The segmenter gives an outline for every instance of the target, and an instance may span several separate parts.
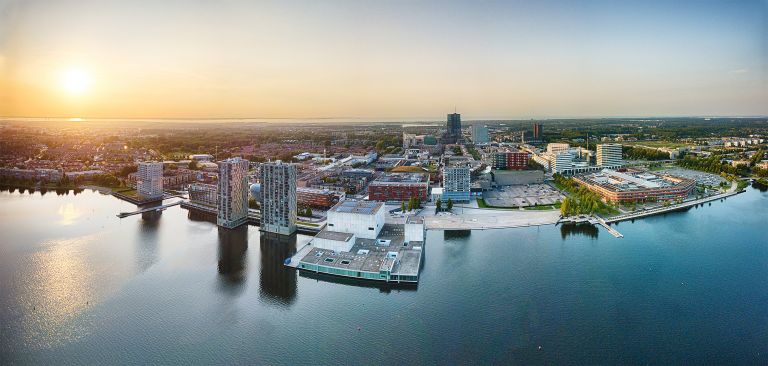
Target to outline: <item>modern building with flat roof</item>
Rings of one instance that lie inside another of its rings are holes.
[[[639,202],[668,200],[684,198],[691,194],[696,185],[695,180],[669,175],[658,175],[648,172],[620,172],[609,169],[604,169],[600,172],[572,177],[575,181],[592,191],[601,195],[604,200],[614,202]]]
[[[331,207],[341,200],[346,195],[342,192],[327,189],[309,188],[303,187],[296,189],[296,193],[297,205],[323,209],[327,209]]]
[[[624,164],[622,157],[622,144],[598,144],[596,148],[596,165],[606,168],[617,168],[623,166]]]
[[[303,271],[360,279],[396,283],[418,283],[421,265],[424,259],[424,247],[425,235],[423,217],[409,217],[403,225],[383,224],[384,213],[383,204],[370,202],[350,202],[336,205],[333,211],[342,215],[333,215],[329,212],[329,225],[333,224],[333,230],[329,227],[318,234],[306,245],[298,250],[294,256],[285,261],[285,265]],[[347,227],[350,222],[366,221],[368,225],[374,225],[380,215],[382,219],[380,228],[373,238],[369,237],[371,233],[365,230],[361,233],[358,227],[351,228],[354,232],[337,231],[337,228]]]
[[[159,162],[142,162],[138,164],[137,177],[137,192],[140,200],[158,200],[163,198],[163,164]]]
[[[296,231],[297,207],[296,166],[292,164],[276,161],[262,164],[260,168],[261,180],[261,193],[262,197],[261,212],[261,223],[260,228],[262,231],[285,235],[290,235]]]
[[[477,124],[472,126],[471,133],[472,140],[474,144],[485,144],[489,143],[489,137],[488,128],[481,124]]]
[[[236,157],[218,162],[219,174],[217,197],[217,225],[227,228],[233,228],[246,223],[248,214],[248,200],[249,188],[247,179],[248,161],[239,157]]]
[[[198,183],[194,183],[190,185],[188,192],[190,201],[194,203],[201,204],[215,208],[218,203],[218,186],[213,184]]]
[[[493,158],[493,168],[501,170],[516,170],[525,169],[528,164],[529,156],[527,152],[517,151],[519,152],[500,152],[494,153]]]
[[[450,200],[454,202],[469,202],[471,194],[471,176],[470,168],[467,166],[448,166],[443,169],[443,189],[442,200]]]

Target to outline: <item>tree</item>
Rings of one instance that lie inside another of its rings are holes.
[[[409,200],[408,207],[408,211],[412,211],[414,209],[415,201],[413,197],[412,196]]]
[[[563,201],[561,205],[561,214],[564,218],[565,217],[569,215],[569,213],[571,202],[570,198],[566,197]]]
[[[447,210],[450,211],[452,210],[453,206],[453,202],[451,198],[449,198],[447,202]]]
[[[438,198],[436,202],[436,212],[440,212],[442,207],[442,201]]]
[[[401,212],[405,212],[406,210],[406,206],[405,201],[402,201],[401,204]]]
[[[188,164],[188,169],[192,170],[196,170],[198,169],[198,165],[197,161],[193,160]]]

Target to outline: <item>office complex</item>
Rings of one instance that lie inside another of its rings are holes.
[[[485,144],[489,143],[489,139],[488,128],[482,125],[472,125],[472,140],[474,144]]]
[[[247,174],[249,161],[241,158],[237,157],[218,162],[218,171],[219,169],[217,196],[217,225],[227,228],[234,228],[246,222],[248,214],[248,188]]]
[[[623,165],[622,154],[622,144],[598,144],[596,151],[597,160],[596,162],[598,166],[607,167],[619,167]]]
[[[266,163],[261,165],[260,169],[262,202],[261,207],[262,214],[260,227],[262,231],[286,235],[290,235],[296,231],[297,206],[296,167],[292,164],[277,161]]]
[[[501,170],[518,170],[523,169],[527,167],[529,158],[527,152],[496,152],[493,157],[493,168]]]
[[[604,169],[599,172],[585,175],[575,176],[574,181],[584,186],[590,190],[601,195],[604,200],[614,202],[640,202],[679,199],[685,198],[692,192],[696,185],[695,180],[668,175],[658,175],[647,172],[620,172],[609,169]]]
[[[139,199],[143,201],[160,200],[163,198],[163,164],[159,162],[142,162],[138,164],[137,177],[137,182],[136,186]]]
[[[457,113],[447,114],[447,134],[452,136],[456,138],[461,137],[461,115]]]
[[[443,190],[442,199],[447,201],[449,198],[454,202],[470,202],[470,190],[471,186],[470,177],[470,168],[465,166],[450,166],[443,169]]]
[[[413,173],[385,173],[369,184],[368,191],[370,200],[379,201],[407,201],[411,198],[415,198],[425,202],[428,198],[429,183],[427,174]]]

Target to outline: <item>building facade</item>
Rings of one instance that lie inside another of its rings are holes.
[[[469,202],[470,198],[471,181],[470,174],[470,167],[454,166],[452,167],[447,167],[443,169],[443,190],[442,199],[447,201],[449,198],[454,202]]]
[[[447,114],[447,133],[452,136],[457,137],[461,137],[461,115],[457,113]]]
[[[262,231],[285,235],[290,235],[296,231],[297,207],[296,166],[292,164],[276,161],[267,163],[261,165],[260,169],[261,189],[262,200],[261,209],[261,223],[260,227]]]
[[[527,167],[529,158],[527,152],[498,152],[494,154],[493,165],[493,169],[508,170],[518,170],[523,169]]]
[[[598,144],[596,151],[596,165],[603,167],[619,167],[624,165],[622,157],[622,144]]]
[[[162,199],[163,195],[163,164],[159,162],[142,162],[138,164],[137,177],[137,192],[140,200],[155,200]]]
[[[218,186],[213,184],[198,183],[194,183],[190,185],[188,192],[189,192],[189,198],[192,203],[202,204],[208,206],[217,207],[218,203]]]
[[[296,194],[297,200],[297,205],[322,209],[329,209],[341,200],[345,193],[326,189],[306,188],[297,188]]]
[[[248,183],[247,179],[248,161],[241,158],[237,157],[218,162],[219,172],[219,176],[217,192],[217,224],[222,227],[233,228],[246,223],[248,212]]]
[[[377,179],[370,183],[368,187],[369,199],[376,201],[407,201],[413,198],[426,202],[428,198],[429,184],[428,179],[428,175],[416,173],[388,173],[381,176]]]
[[[482,125],[472,125],[472,140],[474,144],[485,144],[489,143],[489,139],[488,128]]]

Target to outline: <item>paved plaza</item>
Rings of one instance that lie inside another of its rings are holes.
[[[484,199],[487,205],[498,207],[523,207],[539,205],[550,205],[565,198],[562,194],[548,185],[544,184],[531,184],[527,185],[523,185],[505,186],[483,193]]]

